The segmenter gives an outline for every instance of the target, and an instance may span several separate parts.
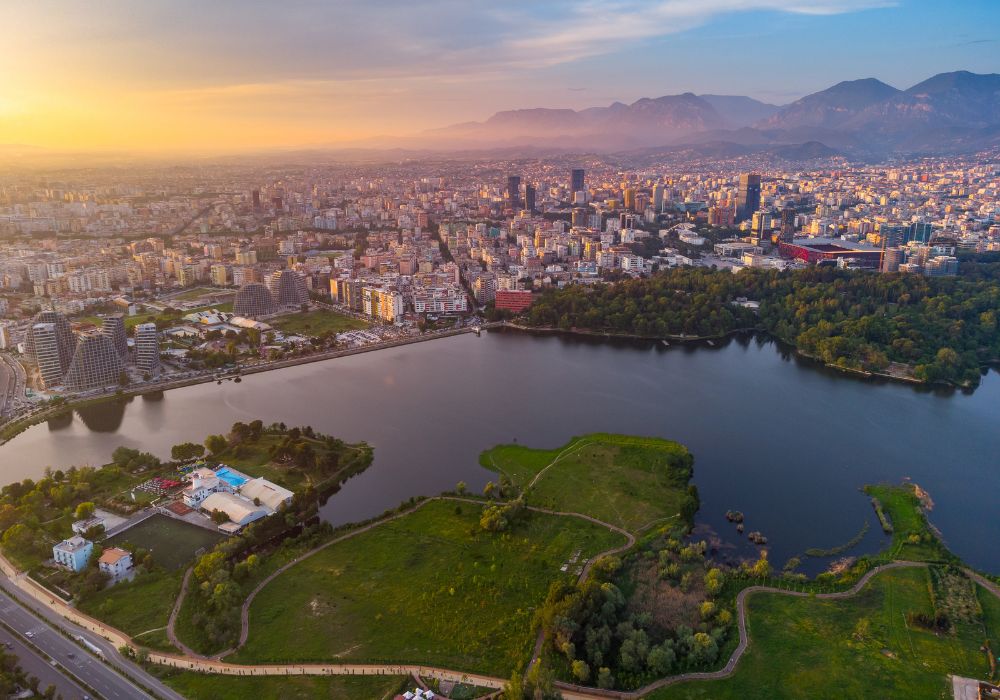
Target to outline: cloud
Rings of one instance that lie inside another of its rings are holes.
[[[830,15],[895,6],[891,0],[661,0],[651,3],[638,0],[588,0],[575,4],[568,16],[550,22],[536,24],[529,35],[511,41],[512,55],[546,64],[569,62],[592,56],[615,52],[623,43],[654,39],[683,32],[705,24],[717,17],[740,12],[770,11],[812,15]]]
[[[0,4],[0,25],[10,28],[7,53],[25,57],[15,63],[48,62],[54,70],[72,66],[74,77],[96,76],[140,89],[181,89],[306,81],[342,81],[425,77],[465,80],[568,63],[582,58],[613,53],[630,43],[655,39],[691,29],[728,14],[760,10],[819,15],[851,12],[893,4],[885,0],[505,0],[435,0],[429,3],[404,0],[286,0],[278,5],[269,0],[101,0],[99,12],[84,3],[66,3],[62,0],[35,0],[31,3]]]

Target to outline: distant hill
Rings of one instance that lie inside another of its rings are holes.
[[[579,110],[536,108],[498,112],[484,122],[468,122],[428,131],[405,141],[408,147],[457,150],[530,147],[601,152],[710,144],[725,151],[739,145],[754,150],[779,146],[796,146],[782,152],[808,159],[841,153],[858,156],[886,155],[899,152],[951,153],[975,150],[996,144],[996,127],[1000,126],[1000,75],[961,71],[936,75],[904,91],[873,78],[845,81],[781,107],[742,96],[683,93]]]

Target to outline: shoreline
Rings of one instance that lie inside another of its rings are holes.
[[[704,342],[727,339],[744,333],[761,334],[788,347],[797,356],[815,362],[828,369],[868,379],[883,379],[895,382],[908,384],[918,387],[944,387],[960,390],[975,390],[970,386],[938,382],[928,382],[911,377],[875,371],[840,366],[832,363],[828,363],[816,356],[800,350],[795,344],[777,336],[760,327],[750,327],[735,329],[723,333],[703,336],[683,335],[651,336],[573,328],[565,329],[549,326],[528,326],[508,321],[502,323],[502,327],[529,334],[546,335],[567,335],[612,340],[668,341],[681,343]],[[980,369],[988,369],[993,365],[985,365]]]
[[[56,406],[46,406],[27,414],[15,417],[5,423],[0,423],[0,446],[4,445],[25,430],[37,424],[75,408],[121,398],[129,398],[202,384],[233,379],[237,377],[283,369],[290,367],[398,347],[476,332],[472,327],[464,327],[404,338],[353,348],[333,350],[255,365],[240,366],[238,374],[227,374],[220,380],[220,373],[214,372],[202,375],[147,384],[132,390],[125,388],[112,392],[72,399]],[[483,324],[482,328],[495,328],[498,324]]]

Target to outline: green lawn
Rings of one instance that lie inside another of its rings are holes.
[[[912,485],[877,485],[867,486],[865,490],[868,495],[879,499],[885,512],[890,518],[893,529],[893,541],[888,554],[889,558],[916,561],[940,561],[954,558],[941,543],[929,527],[926,518],[921,509],[920,501],[914,493]]]
[[[294,491],[302,490],[308,482],[306,474],[300,469],[290,464],[281,464],[273,462],[269,453],[271,447],[281,442],[283,436],[264,433],[257,441],[244,443],[239,448],[239,456],[235,455],[236,450],[229,448],[210,459],[212,463],[224,463],[252,477],[263,477],[279,485]],[[318,441],[311,441],[318,453],[322,446]]]
[[[269,324],[286,333],[310,336],[318,336],[325,332],[337,333],[366,328],[369,324],[362,320],[332,311],[324,309],[310,311],[291,314],[268,320]]]
[[[486,468],[506,474],[518,485],[525,488],[536,475],[545,470],[527,494],[528,504],[560,510],[584,513],[635,533],[650,524],[679,514],[691,474],[691,455],[683,445],[667,440],[606,434],[594,434],[574,439],[563,447],[552,450],[538,450],[516,445],[501,445],[482,454],[479,462]]]
[[[1000,605],[985,608],[984,624],[961,624],[955,634],[936,635],[906,622],[908,612],[933,613],[928,572],[923,569],[904,569],[881,573],[855,598],[833,601],[791,597],[774,594],[756,594],[749,600],[751,644],[732,677],[719,681],[685,683],[660,690],[649,696],[658,700],[697,698],[723,700],[730,698],[772,700],[790,699],[855,698],[904,699],[908,700],[950,698],[952,693],[946,677],[951,673],[983,679],[989,671],[985,655],[977,651],[985,635],[1000,639]]]
[[[380,700],[393,697],[409,679],[398,676],[329,676],[246,677],[206,674],[157,666],[150,669],[172,688],[191,700],[244,700],[248,698],[259,700]],[[410,680],[408,687],[413,685]]]
[[[178,570],[191,563],[200,549],[209,550],[224,537],[221,534],[162,515],[156,514],[106,541],[105,546],[121,545],[127,543],[151,552],[156,565],[169,570]]]
[[[121,583],[86,597],[79,602],[78,606],[82,611],[119,629],[131,636],[166,626],[172,608],[179,592],[183,575],[182,571],[165,572],[159,569],[153,573],[138,576],[134,581]]]
[[[532,513],[503,533],[487,533],[478,528],[481,506],[453,501],[433,501],[413,513],[329,547],[287,571],[259,594],[250,609],[250,633],[247,645],[229,660],[242,662],[347,660],[362,661],[389,660],[434,664],[457,669],[506,675],[527,661],[533,644],[532,621],[534,608],[543,601],[551,581],[571,575],[559,570],[578,551],[580,561],[622,543],[624,538],[597,525],[575,518]]]

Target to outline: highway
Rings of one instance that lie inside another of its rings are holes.
[[[98,696],[107,700],[124,700],[162,698],[169,700],[183,700],[182,696],[136,665],[122,658],[110,642],[77,626],[44,607],[33,603],[4,576],[0,576],[0,616],[7,625],[54,660],[69,673],[80,679],[96,692]],[[52,627],[59,627],[72,636],[80,635],[101,650],[105,657],[126,670],[128,674],[153,691],[155,695],[150,694],[75,641],[68,638]],[[25,609],[25,605],[42,615],[45,621]],[[84,697],[76,694],[61,692],[65,698]]]
[[[4,628],[0,627],[0,642],[6,652],[17,656],[18,663],[25,672],[39,679],[39,690],[44,691],[49,685],[55,685],[58,695],[67,700],[81,700],[89,694],[85,690],[62,673],[45,658],[25,643],[23,638],[10,632]],[[3,603],[0,610],[6,620],[7,614]]]

